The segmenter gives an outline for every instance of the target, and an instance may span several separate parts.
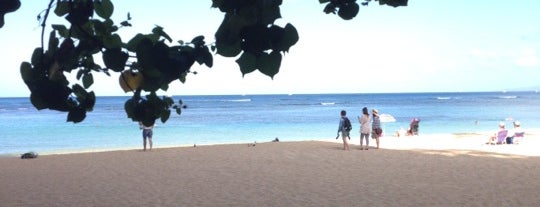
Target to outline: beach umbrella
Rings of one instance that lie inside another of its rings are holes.
[[[388,114],[380,114],[379,117],[381,123],[396,122],[396,120],[392,115]],[[383,123],[382,125],[383,129],[383,132],[386,132],[386,127]]]
[[[383,122],[396,122],[396,120],[392,115],[388,114],[381,114],[380,116],[379,114],[380,121]]]

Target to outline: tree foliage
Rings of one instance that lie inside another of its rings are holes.
[[[49,109],[67,112],[67,121],[76,123],[84,120],[87,112],[92,111],[97,96],[91,91],[86,91],[94,84],[93,73],[104,73],[108,75],[112,72],[120,73],[119,85],[126,92],[132,92],[133,96],[125,102],[125,110],[128,117],[135,121],[140,121],[147,125],[153,124],[158,119],[165,123],[173,110],[180,115],[182,103],[181,99],[177,104],[171,97],[158,97],[156,92],[160,89],[166,91],[170,83],[177,80],[184,83],[188,74],[193,73],[190,69],[196,63],[212,68],[214,55],[235,58],[243,75],[253,72],[257,70],[272,78],[279,72],[283,56],[299,39],[298,33],[295,27],[289,23],[282,27],[273,23],[281,17],[280,8],[283,0],[212,0],[212,6],[225,14],[223,20],[215,34],[215,43],[207,44],[204,36],[197,36],[188,42],[172,40],[162,27],[157,26],[149,33],[140,33],[129,39],[125,39],[117,33],[121,28],[131,26],[129,12],[124,20],[117,24],[110,18],[114,12],[112,0],[51,0],[44,16],[40,17],[42,28],[42,45],[34,50],[30,61],[22,63],[20,69],[22,78],[31,92],[30,100],[37,109]],[[323,11],[328,14],[336,14],[344,20],[353,19],[359,11],[360,6],[356,0],[319,0],[320,4],[325,4]],[[46,22],[51,10],[55,15],[65,18],[70,25],[52,24],[48,39],[48,46],[44,46]],[[19,0],[0,0],[0,27],[3,26],[3,14],[17,10],[20,5]],[[378,0],[380,5],[407,6],[407,0]],[[79,82],[71,85],[64,74],[74,72]],[[94,58],[102,57],[103,66],[95,63]],[[364,0],[360,4],[367,7],[372,0]],[[143,97],[142,92],[148,94]]]
[[[20,6],[21,4],[19,0],[0,0],[0,28],[2,28],[5,22],[4,17],[6,13],[13,12],[17,10]]]

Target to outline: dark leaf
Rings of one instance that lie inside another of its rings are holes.
[[[109,0],[95,0],[94,3],[95,12],[96,12],[98,16],[102,17],[104,19],[109,19],[113,13],[114,9],[114,7],[113,3]]]
[[[346,4],[342,5],[339,9],[338,14],[342,19],[346,20],[350,20],[352,19],[358,14],[359,10],[359,5],[356,3],[349,3],[351,4]]]
[[[225,57],[235,57],[239,54],[240,54],[242,50],[240,41],[235,42],[237,43],[231,44],[222,44],[216,43],[217,54],[221,55]]]
[[[134,118],[135,102],[133,98],[132,98],[130,99],[129,99],[125,102],[124,107],[126,113],[128,118]]]
[[[161,118],[161,122],[164,123],[169,119],[171,112],[169,109],[165,109],[167,110],[162,110],[160,117]]]
[[[56,38],[56,33],[54,30],[50,32],[48,47],[48,52],[51,52],[49,53],[53,54],[55,53],[57,48],[58,48],[59,40],[60,39]]]
[[[105,47],[105,48],[110,49],[120,48],[122,45],[122,41],[119,35],[117,34],[113,34],[111,35],[107,35],[103,37],[103,43]]]
[[[52,27],[54,30],[58,31],[58,32],[60,36],[66,38],[69,34],[69,30],[65,27],[67,26],[57,24],[53,24]]]
[[[142,72],[146,75],[159,76],[159,74],[155,74],[155,72],[159,72],[154,67],[154,63],[156,63],[157,56],[159,56],[154,49],[152,41],[148,38],[143,38],[139,43],[137,46],[136,50],[136,54],[138,62],[141,66],[143,68]]]
[[[120,72],[124,70],[126,66],[126,63],[129,57],[129,55],[119,49],[107,49],[103,54],[103,60],[105,64],[106,67],[111,69],[116,72]]]
[[[36,79],[36,77],[32,68],[32,66],[31,64],[27,62],[23,62],[20,67],[20,71],[23,81],[27,84],[29,84],[35,81]]]
[[[204,47],[196,50],[196,61],[200,64],[205,64],[206,66],[211,68],[213,65],[213,57],[208,48],[209,47]]]
[[[219,48],[219,45],[230,45],[235,44],[240,41],[241,41],[241,39],[239,35],[241,29],[245,27],[248,24],[244,18],[240,17],[237,15],[225,15],[225,16],[221,24],[215,34],[216,44]]]
[[[34,93],[32,93],[30,97],[31,102],[34,107],[39,110],[45,109],[48,108],[48,103],[44,100],[38,95]]]
[[[174,103],[174,102],[173,98],[168,96],[164,96],[163,98],[163,102],[166,106],[167,107],[171,107]]]
[[[95,33],[99,36],[107,35],[111,34],[108,31],[110,27],[103,22],[96,19],[90,21],[93,23]]]
[[[83,58],[81,63],[82,67],[84,67],[86,69],[91,69],[95,67],[95,65],[96,65],[92,56],[87,56]]]
[[[240,57],[240,58],[236,60],[239,66],[243,76],[256,70],[257,64],[257,58],[252,54],[248,52],[244,52]]]
[[[144,125],[147,126],[153,126],[155,123],[155,118],[149,117],[143,117],[143,119],[141,120]]]
[[[127,21],[122,21],[120,24],[123,26],[127,27],[131,27],[132,25]]]
[[[34,99],[33,104],[36,104],[36,108],[38,108],[37,103],[39,102],[48,108],[53,110],[62,111],[66,112],[69,111],[69,106],[67,100],[69,96],[72,92],[71,88],[67,87],[68,81],[50,81],[47,79],[40,79],[35,83],[34,82],[33,87],[31,90],[33,98]]]
[[[69,13],[70,9],[69,2],[67,1],[58,1],[55,9],[54,12],[57,16],[61,17]]]
[[[285,32],[283,37],[282,44],[285,47],[281,50],[288,52],[291,46],[292,46],[298,42],[299,38],[299,37],[298,33],[296,29],[293,25],[288,23],[285,27],[284,29],[284,33]]]
[[[179,78],[179,80],[181,83],[185,83],[186,81],[187,72],[185,72],[181,74]]]
[[[80,80],[83,74],[84,74],[84,70],[78,70],[77,74],[76,75],[76,79],[79,80]]]
[[[96,101],[96,97],[94,92],[92,91],[87,94],[86,99],[82,104],[81,102],[81,107],[86,108],[87,111],[92,111]]]
[[[90,17],[93,15],[93,10],[94,12],[92,1],[76,1],[72,3],[76,5],[74,6],[70,5],[70,10],[68,14],[65,18],[69,22],[74,25],[83,25],[88,22]]]
[[[271,54],[267,54],[265,53],[260,57],[259,58],[257,63],[260,72],[272,78],[279,72],[279,70],[282,58],[281,54],[278,52],[272,52]]]
[[[280,9],[278,5],[275,5],[275,6],[264,8],[261,13],[261,18],[260,22],[263,24],[267,25],[268,24],[274,24],[275,20],[281,18],[281,16]]]
[[[202,36],[198,36],[194,38],[194,39],[190,42],[196,46],[203,46],[205,44],[204,40],[204,36],[200,35]]]
[[[169,41],[170,42],[172,42],[172,40],[170,36],[166,33],[164,32],[162,27],[158,26],[157,26],[152,30],[152,34],[153,33],[159,36],[163,37]]]
[[[165,82],[167,83],[163,83],[160,88],[161,90],[166,91],[168,90],[169,86],[169,84],[168,86],[169,82]]]
[[[379,0],[379,4],[382,5],[386,5],[384,4],[395,7],[402,6],[407,6],[408,2],[408,0]]]
[[[21,5],[21,2],[18,0],[1,0],[0,3],[3,5],[0,5],[0,28],[4,25],[4,21],[3,16],[7,13],[13,12],[19,9]]]
[[[71,122],[78,123],[84,120],[86,116],[86,110],[82,108],[77,107],[69,111],[67,118],[67,122]]]
[[[139,33],[140,34],[135,35],[127,44],[127,49],[132,52],[135,52],[137,47],[141,40],[145,38],[145,36]]]
[[[41,63],[43,55],[43,49],[41,48],[36,48],[33,53],[31,59],[31,64],[35,66],[39,65]]]
[[[331,13],[335,14],[336,12],[336,5],[332,3],[328,3],[325,7],[323,11],[327,14]]]
[[[92,73],[88,73],[83,76],[83,84],[84,88],[88,89],[94,82],[93,76]]]
[[[73,92],[77,97],[84,98],[87,94],[86,90],[78,84],[74,84],[72,87]]]

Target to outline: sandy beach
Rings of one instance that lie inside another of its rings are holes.
[[[436,135],[424,135],[413,137],[382,137],[380,149],[373,149],[374,141],[370,150],[359,150],[357,138],[353,138],[350,152],[341,150],[341,143],[330,139],[326,141],[279,142],[258,143],[254,146],[239,144],[167,148],[158,148],[151,151],[132,150],[54,155],[40,155],[37,159],[24,160],[14,157],[0,157],[0,206],[540,206],[540,179],[540,153],[539,147],[540,132],[528,133],[525,140],[519,145],[485,145],[486,134]]]

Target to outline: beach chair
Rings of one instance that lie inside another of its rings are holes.
[[[508,134],[508,130],[500,130],[497,134],[497,140],[496,144],[502,144],[506,143],[506,138]]]
[[[513,141],[512,140],[513,144],[518,144],[523,140],[524,136],[524,132],[517,132],[514,134]]]

